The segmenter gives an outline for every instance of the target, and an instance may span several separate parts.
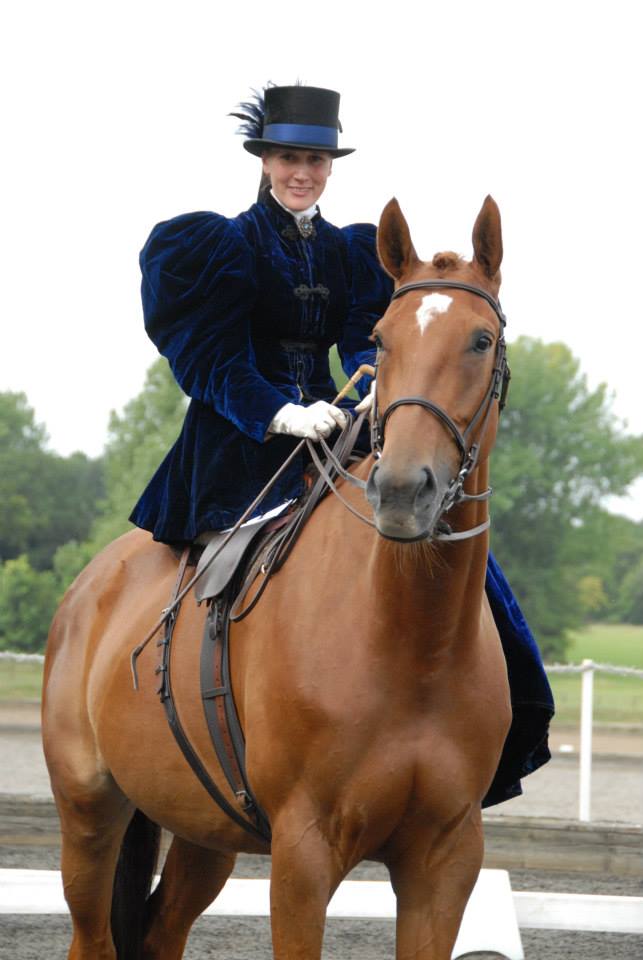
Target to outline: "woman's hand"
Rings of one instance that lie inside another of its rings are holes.
[[[281,408],[274,417],[268,429],[268,433],[277,434],[285,434],[317,441],[322,437],[327,438],[337,427],[342,428],[348,423],[348,415],[341,409],[324,401],[318,401],[307,407],[290,403]]]

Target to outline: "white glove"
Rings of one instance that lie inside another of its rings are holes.
[[[268,433],[279,434],[286,434],[298,437],[307,438],[316,441],[322,437],[326,438],[338,427],[342,428],[348,423],[348,415],[341,409],[324,401],[318,401],[307,407],[292,403],[288,403],[277,412],[268,428]]]
[[[370,386],[369,392],[354,408],[356,413],[368,413],[372,410],[375,391],[375,380],[372,380]]]

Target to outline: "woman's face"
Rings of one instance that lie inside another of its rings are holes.
[[[332,171],[332,159],[329,153],[289,148],[276,148],[268,151],[262,156],[263,170],[270,179],[273,192],[283,205],[294,211],[304,210],[316,203],[323,192],[328,178]]]

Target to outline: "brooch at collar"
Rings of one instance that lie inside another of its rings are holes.
[[[315,235],[315,227],[310,217],[304,216],[296,219],[297,228],[302,238],[309,239]]]

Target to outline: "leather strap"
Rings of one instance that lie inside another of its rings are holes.
[[[245,765],[245,742],[234,700],[231,681],[229,658],[229,604],[226,598],[218,598],[212,605],[204,630],[201,655],[201,692],[206,722],[219,762],[229,784],[244,813],[254,821],[257,828],[266,840],[270,840],[271,833],[268,819],[255,800],[249,787]],[[214,679],[214,686],[209,686]]]
[[[503,326],[505,326],[507,321],[498,301],[493,296],[483,289],[474,285],[452,280],[443,280],[434,279],[429,280],[410,282],[402,285],[395,290],[391,296],[391,300],[396,299],[403,294],[411,290],[431,288],[452,289],[460,289],[471,293],[487,301],[494,311]]]
[[[160,697],[172,733],[187,762],[209,795],[226,814],[240,827],[255,838],[263,842],[269,842],[269,836],[240,814],[228,801],[216,785],[193,748],[181,724],[172,693],[171,678],[171,646],[174,629],[180,607],[177,601],[191,548],[186,548],[180,562],[171,602],[169,608],[171,612],[166,615],[164,638],[157,644],[163,648],[161,664],[157,668],[156,673],[161,675],[161,683],[157,692]]]

